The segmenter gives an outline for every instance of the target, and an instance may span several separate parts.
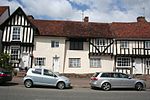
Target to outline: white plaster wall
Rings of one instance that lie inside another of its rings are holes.
[[[41,66],[44,67],[45,67],[52,70],[53,58],[54,57],[57,55],[59,57],[60,65],[59,72],[62,73],[63,71],[64,56],[65,48],[65,38],[61,37],[51,37],[53,38],[49,37],[43,37],[37,36],[39,37],[35,37],[34,41],[35,41],[34,43],[35,47],[33,52],[33,56],[36,57],[44,57],[46,58],[46,62],[45,66]],[[59,47],[57,48],[51,48],[51,42],[52,40],[56,40],[59,41]],[[33,60],[33,67],[35,67],[34,62]]]
[[[111,56],[99,56],[99,57],[101,60],[101,68],[90,68],[90,61],[88,53],[89,55],[89,46],[88,42],[84,42],[84,50],[69,50],[69,43],[68,41],[66,45],[67,45],[66,57],[65,66],[65,73],[75,73],[79,74],[90,73],[94,73],[98,71],[103,71],[101,72],[106,71],[113,71],[114,63],[114,58],[111,58]],[[79,68],[69,68],[69,58],[80,58],[81,60],[81,67]]]

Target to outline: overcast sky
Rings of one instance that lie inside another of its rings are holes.
[[[0,6],[10,6],[11,13],[15,11],[19,6],[24,10],[27,15],[32,15],[37,19],[59,20],[75,20],[81,21],[83,16],[89,16],[89,20],[93,22],[93,21],[102,22],[117,22],[136,21],[136,18],[139,16],[145,16],[148,22],[150,19],[150,0],[0,0]]]

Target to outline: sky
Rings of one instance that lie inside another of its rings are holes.
[[[21,7],[26,14],[29,15],[33,15],[35,19],[57,20],[67,20],[82,21],[82,19],[86,16],[90,17],[89,18],[89,21],[94,22],[119,22],[135,22],[137,17],[140,16],[144,16],[148,22],[149,20],[150,22],[150,10],[149,12],[150,6],[150,0],[0,0],[0,6],[10,6],[10,12],[12,13],[19,7]]]

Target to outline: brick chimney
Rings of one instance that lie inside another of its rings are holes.
[[[138,17],[137,18],[137,22],[147,22],[144,16],[140,16]]]
[[[89,22],[89,17],[87,16],[84,17],[84,22]]]
[[[29,18],[27,19],[33,19],[35,18],[31,15],[26,16]]]

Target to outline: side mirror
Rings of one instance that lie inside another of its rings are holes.
[[[53,76],[56,77],[58,76],[54,74]]]
[[[129,75],[128,79],[132,79],[131,75],[130,77]]]

